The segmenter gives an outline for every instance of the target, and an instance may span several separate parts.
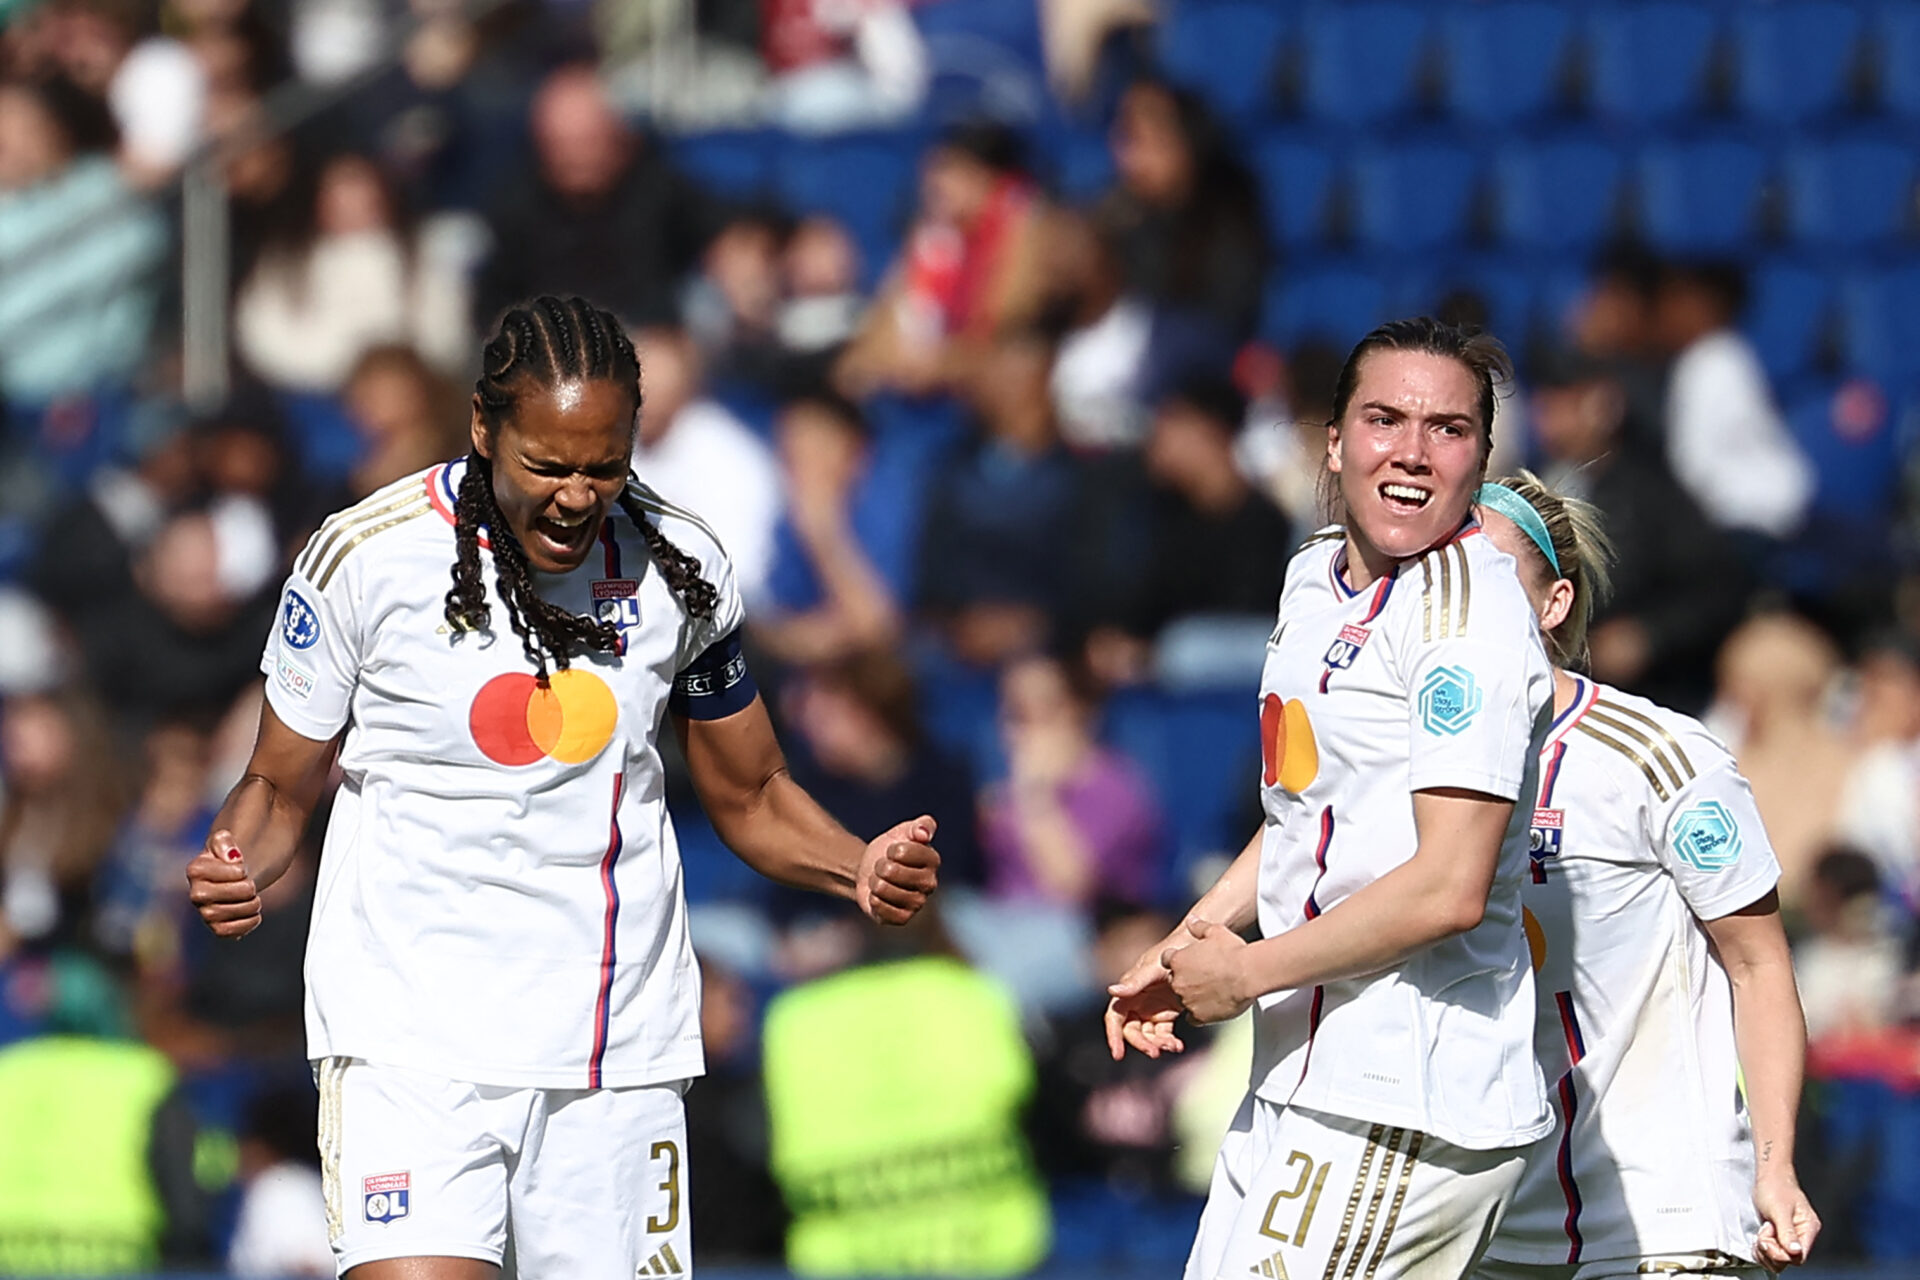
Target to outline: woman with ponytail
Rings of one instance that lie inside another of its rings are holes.
[[[1556,1133],[1532,1151],[1524,1178],[1478,1273],[1480,1280],[1598,1280],[1639,1275],[1754,1277],[1805,1261],[1821,1226],[1794,1175],[1793,1152],[1806,1034],[1778,905],[1779,868],[1749,788],[1726,749],[1695,720],[1585,676],[1587,619],[1607,587],[1608,545],[1594,509],[1522,472],[1478,491],[1480,521],[1490,541],[1513,557],[1555,667],[1554,719],[1542,750],[1523,901],[1537,996],[1536,1048],[1556,1107]]]
[[[641,389],[636,351],[616,318],[581,299],[541,298],[507,312],[486,348],[472,403],[470,454],[393,484],[325,522],[295,563],[263,661],[268,693],[253,757],[188,871],[192,900],[216,935],[238,939],[260,923],[261,893],[283,873],[336,760],[342,778],[328,821],[307,957],[307,1043],[321,1093],[320,1141],[329,1231],[341,1274],[360,1280],[490,1280],[511,1250],[520,1274],[546,1276],[682,1275],[691,1263],[685,1194],[683,1089],[702,1070],[697,969],[688,936],[678,848],[665,806],[659,728],[669,718],[715,830],[752,867],[784,883],[850,898],[880,923],[905,924],[935,888],[934,820],[921,815],[867,842],[846,832],[792,782],[740,650],[741,605],[727,557],[707,525],[629,474]]]

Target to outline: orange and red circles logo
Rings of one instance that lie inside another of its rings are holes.
[[[470,711],[470,730],[476,746],[490,759],[504,766],[523,766],[548,758],[572,765],[593,760],[610,741],[619,716],[612,691],[600,677],[586,670],[568,669],[554,673],[544,684],[528,673],[509,673],[486,682],[475,696]]]
[[[1298,699],[1283,701],[1276,695],[1268,693],[1263,700],[1261,714],[1261,734],[1263,761],[1263,782],[1268,786],[1278,785],[1297,795],[1303,793],[1318,775],[1317,745],[1305,704]]]

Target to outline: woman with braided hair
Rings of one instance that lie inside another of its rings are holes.
[[[726,555],[705,525],[628,474],[641,386],[636,352],[615,318],[580,299],[541,298],[504,315],[474,392],[469,456],[395,483],[325,522],[295,563],[263,661],[268,693],[253,757],[188,871],[192,900],[216,935],[238,939],[261,921],[261,893],[284,871],[337,755],[342,779],[328,822],[306,964],[308,1041],[321,1093],[320,1141],[330,1234],[341,1273],[362,1280],[483,1280],[507,1266],[531,1277],[682,1275],[691,1261],[683,1199],[684,1086],[703,1070],[695,967],[656,734],[668,712],[703,804],[722,838],[749,864],[778,881],[848,897],[880,923],[907,922],[935,887],[934,820],[918,816],[867,842],[846,833],[792,781],[739,650],[742,609]]]

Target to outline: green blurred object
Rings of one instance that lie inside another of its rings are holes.
[[[125,996],[119,981],[102,964],[81,952],[60,952],[50,962],[51,995],[47,1015],[48,1033],[104,1039],[129,1039],[134,1034]]]

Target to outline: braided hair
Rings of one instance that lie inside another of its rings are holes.
[[[508,621],[543,680],[550,664],[564,670],[576,650],[614,652],[620,637],[614,625],[559,608],[537,595],[524,550],[502,517],[494,498],[491,462],[476,450],[470,452],[455,502],[456,554],[444,617],[456,631],[486,630],[493,621],[480,566],[479,529],[486,525]],[[609,380],[632,391],[638,411],[640,370],[636,350],[618,319],[581,298],[543,296],[508,311],[483,352],[483,369],[474,389],[481,422],[490,433],[498,430],[528,387],[550,388],[568,379]],[[621,507],[641,533],[669,588],[693,620],[711,619],[718,604],[717,590],[702,575],[699,561],[676,546],[649,518],[630,488],[619,499]]]

